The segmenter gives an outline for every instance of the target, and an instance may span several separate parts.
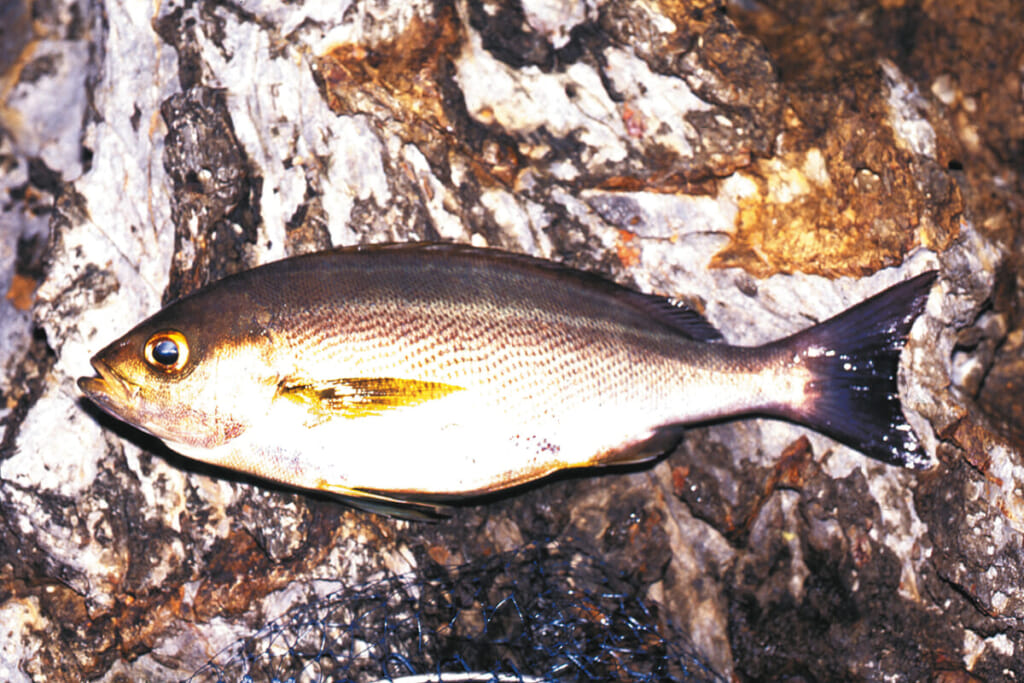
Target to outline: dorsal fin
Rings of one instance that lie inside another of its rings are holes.
[[[645,294],[624,289],[625,293],[632,296],[622,296],[627,300],[632,299],[631,303],[635,306],[642,309],[661,322],[677,330],[694,341],[707,342],[718,342],[723,340],[721,333],[701,314],[680,300]]]
[[[724,340],[721,333],[700,313],[680,300],[638,292],[592,272],[584,271],[556,262],[531,256],[489,248],[482,248],[456,243],[434,242],[366,245],[344,249],[358,251],[394,251],[434,253],[478,259],[485,259],[512,267],[521,267],[563,278],[571,279],[603,292],[626,304],[647,314],[659,322],[679,332],[691,340],[703,342],[716,342]]]

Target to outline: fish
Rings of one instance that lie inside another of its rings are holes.
[[[813,429],[882,462],[912,469],[928,467],[931,459],[903,414],[897,383],[901,351],[913,324],[924,308],[938,273],[931,270],[894,286],[817,325],[761,346],[732,346],[695,308],[622,286],[600,276],[546,260],[497,250],[446,243],[413,243],[340,248],[278,260],[219,280],[161,309],[92,357],[95,375],[77,380],[82,393],[96,406],[190,458],[289,486],[341,496],[358,507],[414,518],[445,514],[445,502],[480,496],[537,480],[560,470],[643,462],[657,458],[677,445],[687,425],[751,416],[779,418]]]

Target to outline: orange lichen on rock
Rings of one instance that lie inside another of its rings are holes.
[[[315,71],[328,105],[334,112],[343,115],[366,114],[404,140],[416,144],[433,163],[445,166],[449,154],[461,155],[483,184],[493,185],[495,181],[511,185],[519,171],[518,153],[510,141],[488,136],[484,128],[474,123],[466,113],[453,80],[453,63],[463,40],[463,29],[453,8],[446,6],[434,18],[412,17],[403,31],[394,38],[374,45],[350,43],[334,46],[316,60]]]
[[[618,229],[618,238],[615,247],[618,258],[624,267],[631,268],[637,265],[640,259],[640,248],[636,241],[636,235],[628,230]]]
[[[337,113],[352,114],[365,112],[370,102],[387,108],[394,116],[407,123],[417,121],[443,129],[450,125],[439,84],[442,71],[450,61],[459,41],[459,26],[450,9],[435,21],[427,21],[414,14],[405,30],[389,43],[370,47],[362,44],[337,45],[317,60],[317,68],[326,86],[325,92],[330,108]]]
[[[13,277],[8,291],[6,297],[17,310],[26,311],[31,308],[38,282],[33,278],[16,272]]]
[[[613,175],[603,179],[593,185],[595,189],[614,192],[644,192],[662,194],[704,195],[705,196],[713,195],[717,192],[718,184],[718,178],[704,178],[697,180],[688,177],[685,172],[673,172],[666,170],[648,169],[649,174],[646,178],[638,175]]]
[[[629,102],[624,102],[621,107],[621,117],[626,129],[627,134],[631,137],[638,138],[642,138],[646,132],[646,125],[642,112],[631,106]]]
[[[895,143],[891,130],[880,121],[869,121],[858,115],[847,115],[817,141],[823,145],[788,152],[771,159],[759,159],[748,175],[758,187],[757,192],[740,201],[732,240],[712,258],[712,267],[739,267],[760,278],[777,273],[801,272],[832,277],[866,275],[886,267],[898,265],[913,248],[923,245],[936,250],[944,249],[957,236],[962,202],[957,186],[940,172],[933,173]]]
[[[761,278],[776,273],[804,272],[829,276],[864,275],[899,263],[918,245],[941,252],[958,236],[964,200],[950,170],[958,167],[963,153],[944,117],[908,85],[906,95],[893,94],[894,80],[899,86],[899,69],[880,67],[879,56],[903,63],[877,46],[893,44],[877,34],[882,26],[898,32],[898,23],[859,17],[842,30],[818,30],[841,17],[829,3],[813,3],[801,13],[788,12],[785,7],[761,11],[738,11],[731,16],[750,34],[758,37],[771,55],[788,101],[783,113],[783,129],[770,160],[760,159],[748,173],[758,185],[758,192],[740,203],[732,241],[715,257],[712,265],[740,267]],[[936,138],[932,150],[915,152],[891,107],[913,101],[912,113]],[[806,193],[794,198],[778,196],[779,175],[804,172],[808,155],[820,154],[822,178],[810,178]]]

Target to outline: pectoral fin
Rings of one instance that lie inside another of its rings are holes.
[[[380,414],[387,410],[418,405],[431,400],[442,398],[456,391],[462,391],[462,387],[443,383],[411,379],[384,377],[368,377],[315,381],[288,379],[278,386],[278,397],[285,398],[305,407],[311,418],[305,423],[308,428],[338,417],[352,419]]]
[[[347,504],[360,509],[382,515],[414,521],[436,522],[451,515],[451,509],[444,505],[387,496],[382,494],[349,487],[321,482],[318,488],[323,491],[343,498]]]

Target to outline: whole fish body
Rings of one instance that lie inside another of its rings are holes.
[[[901,412],[896,381],[900,352],[911,325],[923,308],[936,273],[926,273],[890,289],[824,323],[761,347],[730,346],[694,311],[554,263],[493,250],[441,244],[412,244],[339,249],[282,260],[223,279],[165,308],[98,353],[91,361],[99,376],[79,379],[81,390],[105,411],[155,436],[186,456],[298,487],[325,491],[386,505],[490,492],[542,477],[559,469],[638,461],[660,455],[677,440],[683,425],[739,415],[772,415],[807,425],[887,463],[923,467],[929,460]]]

